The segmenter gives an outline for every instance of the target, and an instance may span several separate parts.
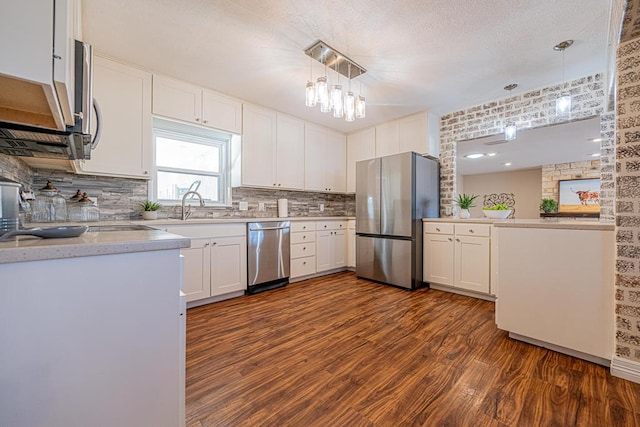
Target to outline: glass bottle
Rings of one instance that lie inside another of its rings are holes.
[[[99,209],[94,203],[88,196],[86,192],[84,192],[78,201],[70,205],[69,210],[69,221],[79,221],[83,222],[90,221],[99,221]]]
[[[66,200],[59,194],[59,190],[53,185],[51,181],[47,181],[47,185],[39,190],[33,203],[32,222],[46,222],[65,221],[67,218]]]

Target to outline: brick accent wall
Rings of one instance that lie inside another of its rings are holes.
[[[0,177],[2,177],[19,183],[26,187],[31,187],[32,179],[33,170],[25,163],[17,157],[14,157],[0,154]]]
[[[617,244],[615,304],[616,322],[616,355],[625,358],[640,362],[640,0],[629,0],[623,24],[622,38],[617,50],[617,113],[616,194],[616,240]]]
[[[570,119],[559,119],[555,114],[555,100],[564,89],[560,84],[549,87],[537,89],[513,96],[492,101],[441,116],[440,133],[441,193],[442,216],[447,206],[452,206],[457,193],[456,182],[456,146],[458,141],[503,133],[504,121],[514,121],[519,130],[540,127],[597,116],[601,116],[601,169],[600,173],[601,183],[601,221],[614,222],[614,153],[615,113],[605,113],[605,83],[601,73],[574,80],[566,84],[572,94],[572,110]]]
[[[600,178],[600,160],[590,161],[576,162],[546,165],[542,166],[542,198],[554,199],[558,203],[558,181],[562,180],[586,178]]]

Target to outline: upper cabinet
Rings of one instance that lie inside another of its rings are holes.
[[[74,48],[74,39],[79,35],[74,32],[77,27],[77,0],[63,0],[49,1],[24,0],[20,1],[3,2],[0,29],[0,50],[2,57],[0,64],[0,120],[62,130],[74,122],[73,114]],[[21,42],[15,41],[18,36]]]
[[[346,138],[344,135],[319,126],[306,123],[305,128],[305,190],[333,192],[343,193],[346,192]]]
[[[404,117],[400,119],[383,123],[375,127],[375,147],[376,157],[381,157],[411,151],[424,155],[429,155],[437,158],[439,154],[439,118],[436,116],[427,112],[422,112],[414,115]]]
[[[152,76],[149,72],[96,56],[94,60],[94,97],[100,108],[102,115],[101,127],[102,135],[97,147],[92,151],[91,160],[79,160],[75,162],[76,173],[84,174],[131,177],[149,179],[151,175],[153,154],[152,136],[151,94]]]
[[[153,75],[153,114],[201,125],[237,134],[242,133],[242,103],[237,100],[191,84],[163,76]]]
[[[357,133],[351,134],[347,136],[347,193],[355,193],[356,171],[355,165],[359,161],[375,158],[376,138],[376,128],[370,128]]]
[[[253,186],[300,190],[304,189],[304,121],[257,106],[245,105],[244,110],[241,167],[241,181],[237,185]]]

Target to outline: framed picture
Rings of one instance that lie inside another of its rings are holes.
[[[574,213],[578,215],[588,213],[595,213],[599,214],[600,210],[600,179],[593,178],[589,179],[585,179],[563,180],[559,181],[559,198],[558,209],[559,213]]]

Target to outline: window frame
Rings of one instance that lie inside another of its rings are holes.
[[[166,206],[181,206],[181,199],[157,199],[158,191],[158,172],[178,173],[216,177],[218,178],[218,189],[219,201],[203,197],[207,206],[224,207],[232,206],[231,193],[231,163],[230,159],[232,134],[188,124],[179,123],[164,119],[154,118],[153,129],[153,176],[152,183],[149,187],[149,199],[156,200]],[[173,139],[192,144],[198,144],[219,148],[219,172],[213,172],[196,169],[176,168],[157,165],[157,148],[156,141],[158,137]],[[198,198],[184,201],[186,205],[199,205]]]

